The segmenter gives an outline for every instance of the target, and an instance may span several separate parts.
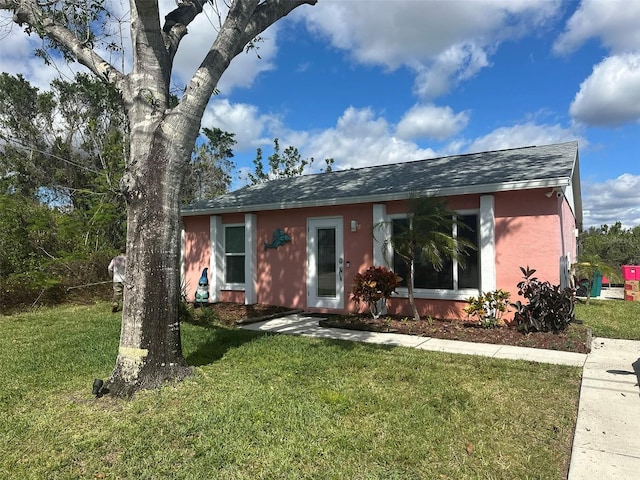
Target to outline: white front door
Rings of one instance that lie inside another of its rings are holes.
[[[340,309],[344,308],[343,228],[343,217],[332,217],[330,218],[308,219],[307,224],[307,307]]]

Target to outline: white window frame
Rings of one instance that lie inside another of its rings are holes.
[[[245,271],[245,282],[241,283],[237,282],[226,282],[227,264],[227,258],[230,256],[242,256],[244,259],[244,265],[246,265],[247,257],[246,239],[247,237],[247,229],[245,223],[234,223],[232,224],[223,224],[222,241],[223,239],[222,252],[223,261],[222,278],[222,283],[221,290],[235,290],[244,291],[247,280],[246,268]],[[245,243],[243,243],[244,247],[244,251],[241,253],[227,253],[226,248],[226,228],[236,228],[241,226],[244,230]]]
[[[414,288],[414,297],[421,299],[465,300],[470,297],[479,295],[482,287],[482,281],[481,266],[482,264],[480,252],[478,252],[478,280],[480,287],[476,289],[472,288],[458,289],[458,262],[454,259],[452,263],[453,275],[453,289],[432,289]],[[482,234],[480,226],[481,220],[481,213],[479,209],[465,209],[461,210],[456,210],[453,214],[462,215],[476,215],[478,218],[478,247],[480,250],[482,243]],[[408,218],[408,214],[393,214],[387,216],[387,221],[391,223],[394,219],[404,219]],[[408,287],[397,287],[396,292],[399,297],[408,298]],[[453,231],[454,235],[457,235],[457,226],[454,224]],[[390,268],[393,268],[393,257],[390,257],[391,263]],[[392,232],[391,225],[388,232],[390,236]],[[391,255],[395,255],[392,250]]]

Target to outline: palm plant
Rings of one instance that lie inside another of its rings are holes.
[[[468,228],[463,223],[459,222],[454,211],[448,209],[442,199],[427,196],[411,198],[408,203],[408,227],[399,232],[394,232],[383,244],[382,248],[387,264],[392,264],[393,260],[389,261],[388,255],[390,251],[395,252],[406,266],[409,274],[407,280],[408,296],[414,319],[419,321],[420,317],[415,302],[414,292],[415,266],[417,261],[429,264],[437,271],[441,271],[447,259],[455,260],[464,268],[466,252],[470,249],[476,249],[473,244],[460,236],[454,237],[453,232],[454,226],[461,228]],[[375,227],[384,228],[387,222],[382,222]]]
[[[572,265],[574,274],[580,284],[586,283],[586,304],[589,304],[592,288],[597,274],[605,276],[614,281],[618,281],[620,277],[617,271],[603,260],[599,255],[583,254],[578,257],[577,262]]]

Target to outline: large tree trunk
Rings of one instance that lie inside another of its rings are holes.
[[[180,301],[179,239],[180,191],[185,164],[189,161],[200,127],[201,114],[195,116],[179,107],[169,109],[170,64],[158,26],[156,6],[142,1],[132,6],[131,17],[133,36],[142,41],[135,41],[136,54],[132,72],[128,78],[123,93],[130,125],[130,154],[120,186],[127,202],[127,262],[120,343],[115,367],[107,384],[110,393],[119,396],[129,396],[141,389],[157,388],[169,380],[180,380],[192,372],[182,354],[179,313]],[[197,104],[203,113],[206,102],[204,98]],[[201,94],[208,99],[207,91]]]
[[[174,115],[157,124],[153,134],[145,134],[149,130],[142,128],[135,136],[132,129],[131,155],[128,168],[123,181],[123,189],[126,193],[128,222],[127,239],[127,264],[121,337],[116,365],[107,384],[110,393],[120,396],[129,396],[139,389],[155,388],[170,380],[181,380],[191,372],[182,354],[179,316],[180,288],[179,251],[180,218],[179,214],[181,177],[179,171],[190,154],[179,146],[192,144],[198,131],[197,125],[186,127],[184,122],[175,122],[181,117]],[[138,125],[154,125],[148,117],[138,121]]]
[[[206,0],[183,0],[166,18],[161,29],[157,0],[130,0],[130,13],[133,68],[129,75],[119,71],[93,50],[93,43],[76,36],[77,25],[59,12],[69,6],[66,2],[41,3],[36,0],[0,0],[0,8],[13,12],[13,22],[64,47],[66,53],[88,68],[99,78],[115,85],[122,93],[130,125],[130,155],[122,181],[122,190],[127,202],[128,227],[127,238],[127,267],[125,283],[123,317],[119,350],[115,368],[107,385],[110,392],[119,396],[127,396],[142,388],[156,388],[168,380],[183,379],[190,371],[182,354],[178,313],[180,296],[179,252],[179,200],[184,168],[192,153],[206,106],[220,78],[234,57],[267,28],[302,4],[315,4],[318,0],[233,0],[229,5],[229,12],[214,41],[183,93],[178,105],[170,109],[169,87],[174,57],[191,21],[201,13]],[[92,22],[91,27],[99,27],[100,22]]]

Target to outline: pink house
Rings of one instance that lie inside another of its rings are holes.
[[[275,180],[241,189],[210,200],[196,202],[183,208],[183,277],[188,300],[192,301],[203,269],[208,268],[208,301],[272,304],[313,312],[342,312],[358,310],[350,296],[354,275],[373,265],[394,268],[393,252],[383,252],[385,241],[406,219],[408,199],[418,194],[442,197],[470,228],[459,233],[475,243],[478,249],[469,256],[464,269],[450,261],[440,273],[424,265],[416,267],[415,298],[421,315],[443,318],[463,318],[462,310],[468,297],[500,288],[511,292],[513,301],[517,298],[516,284],[521,280],[520,265],[535,268],[539,278],[558,284],[568,280],[568,267],[576,258],[578,233],[582,222],[582,213],[577,142],[565,143],[453,156]],[[390,302],[389,314],[410,315],[407,288],[402,286]]]

